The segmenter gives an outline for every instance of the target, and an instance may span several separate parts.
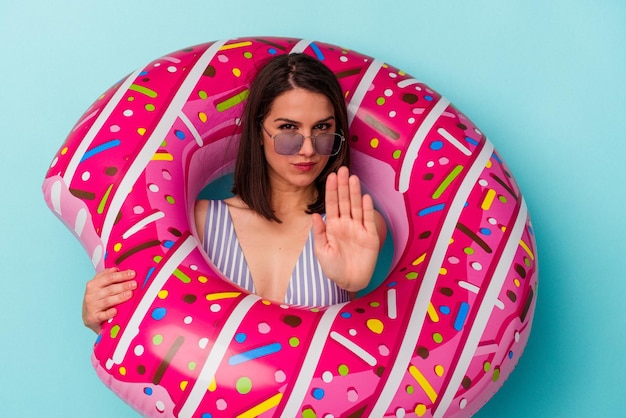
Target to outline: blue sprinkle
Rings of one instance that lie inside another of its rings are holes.
[[[165,308],[161,307],[154,309],[151,316],[152,316],[153,319],[158,321],[163,319],[166,315],[167,311]]]
[[[245,342],[247,338],[247,335],[244,333],[239,333],[235,335],[235,340],[236,342],[241,343]]]
[[[388,285],[388,287],[395,287],[397,285],[397,281],[392,281],[394,282],[390,282]]]
[[[116,147],[120,145],[121,141],[118,139],[114,139],[109,141],[95,147],[85,152],[83,156],[80,161],[81,163],[90,158],[100,153]]]
[[[149,396],[151,396],[153,392],[153,389],[149,387],[145,387],[144,389],[144,393]]]
[[[325,59],[323,54],[319,47],[314,43],[311,43],[310,46],[316,55],[317,58],[321,61],[322,61]]]
[[[269,54],[274,55],[278,52],[277,51],[275,48],[270,48],[268,51]]]
[[[146,70],[143,71],[139,73],[140,76],[144,76],[148,74],[148,71],[144,71]]]
[[[320,400],[324,397],[325,393],[323,389],[321,388],[316,388],[312,390],[312,395],[316,400]]]
[[[487,236],[491,235],[491,230],[487,228],[482,228],[480,229],[480,233],[482,233],[482,234]]]
[[[445,204],[441,202],[441,204],[434,205],[426,208],[424,208],[418,212],[418,216],[422,217],[423,216],[436,212],[441,211],[445,208]]]
[[[494,153],[493,152],[492,156],[498,163],[502,163],[502,160]]]
[[[342,318],[346,318],[347,319],[351,318],[351,313],[347,312],[342,312],[341,315]]]
[[[424,98],[428,101],[432,101],[433,99],[433,97],[429,95],[426,95]]]
[[[443,142],[441,141],[434,141],[430,144],[430,148],[435,151],[440,150],[443,148]]]
[[[185,133],[180,130],[175,130],[175,132],[174,132],[177,138],[181,139],[179,140],[184,140],[185,138]]]
[[[210,413],[203,413],[201,416],[201,418],[213,418],[213,415]]]
[[[164,247],[168,248],[168,249],[173,247],[175,245],[174,241],[169,240],[165,240],[162,244]]]
[[[476,146],[477,144],[478,146],[478,141],[477,141],[472,138],[466,136],[465,138],[466,142],[470,143],[471,144]]]
[[[94,344],[96,345],[100,342],[102,338],[102,334],[98,334],[98,335]]]
[[[454,329],[457,331],[461,331],[464,325],[468,315],[470,306],[467,302],[462,302],[459,308],[454,324]]]
[[[442,305],[439,309],[442,314],[446,315],[450,314],[451,310],[448,306]]]
[[[142,287],[145,287],[147,284],[151,276],[155,270],[155,267],[151,267],[148,272],[144,280]]]
[[[509,359],[512,359],[514,354],[513,351],[509,351],[508,355]]]

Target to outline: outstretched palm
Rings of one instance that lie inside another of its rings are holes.
[[[355,176],[350,176],[349,171],[346,167],[341,167],[336,174],[329,174],[326,185],[326,224],[319,215],[315,214],[313,218],[315,245],[315,252],[325,275],[337,283],[340,287],[350,291],[359,291],[368,285],[373,273],[380,248],[380,238],[376,223],[376,214],[371,196],[362,194],[359,179]]]

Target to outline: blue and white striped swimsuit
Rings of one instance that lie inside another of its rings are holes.
[[[238,240],[227,205],[223,200],[210,200],[205,223],[203,248],[218,270],[233,282],[252,293],[255,292],[253,283],[248,266]],[[291,276],[284,302],[292,305],[309,306],[324,306],[349,301],[348,292],[340,288],[323,274],[321,267],[314,254],[313,239],[312,229],[299,257]]]

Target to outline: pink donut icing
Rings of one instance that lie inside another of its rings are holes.
[[[298,416],[306,417],[465,416],[475,412],[499,389],[519,359],[529,335],[536,301],[537,269],[535,243],[526,204],[510,172],[482,132],[440,94],[400,70],[359,53],[324,43],[282,38],[243,38],[199,45],[167,55],[130,74],[99,97],[78,122],[52,162],[43,186],[46,202],[82,243],[98,271],[111,266],[136,269],[140,285],[132,300],[120,306],[118,315],[105,325],[94,346],[93,362],[99,376],[114,392],[145,416],[209,417]],[[274,304],[244,291],[219,275],[199,246],[192,222],[193,204],[200,190],[209,182],[231,171],[240,130],[239,120],[250,82],[260,62],[273,54],[304,52],[318,57],[338,76],[348,103],[354,169],[373,196],[392,233],[395,251],[389,275],[375,291],[349,303],[322,308],[305,308]]]

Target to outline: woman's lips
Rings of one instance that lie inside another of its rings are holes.
[[[293,164],[295,168],[301,171],[306,172],[311,171],[316,164],[317,163],[311,162],[305,162],[301,163],[297,163]]]

